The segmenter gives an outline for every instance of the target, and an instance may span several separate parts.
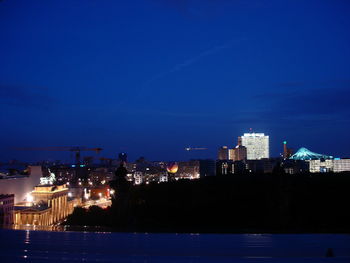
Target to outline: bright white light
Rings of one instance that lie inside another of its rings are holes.
[[[80,183],[79,181],[79,185],[82,185],[81,181]]]
[[[68,197],[72,197],[72,193],[70,191],[68,194]]]
[[[65,183],[68,185],[69,185],[69,182]]]
[[[116,192],[113,190],[114,189],[110,190],[110,194],[112,195]]]
[[[32,197],[31,193],[27,193],[26,197],[26,201],[29,202],[33,202],[33,195]]]
[[[102,197],[102,193],[99,193],[99,197],[101,198]]]

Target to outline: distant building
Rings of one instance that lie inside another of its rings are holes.
[[[13,218],[14,200],[14,195],[12,194],[0,194],[0,226],[11,225],[13,224]]]
[[[334,164],[333,171],[336,172],[343,172],[350,171],[350,159],[340,159],[336,158],[335,160],[334,158]]]
[[[329,159],[333,159],[333,157],[331,156],[316,153],[311,151],[306,148],[302,147],[294,154],[290,157],[290,159],[295,160],[314,160]]]
[[[245,134],[238,139],[241,143],[241,145],[246,147],[247,151],[247,160],[259,160],[265,158],[269,158],[269,136],[268,136],[263,133],[243,133]]]
[[[234,162],[230,160],[218,160],[216,163],[216,175],[228,175],[233,173],[233,169]]]
[[[310,160],[309,163],[310,164],[309,169],[311,173],[322,173],[334,171],[333,170],[334,165],[333,160],[329,159],[319,159],[317,160]]]
[[[227,146],[223,146],[219,148],[218,153],[218,160],[228,160],[229,158],[229,150]]]
[[[245,162],[246,161],[234,161],[232,167],[232,174],[243,174],[247,173],[247,166]]]
[[[179,162],[178,165],[177,177],[179,178],[190,179],[198,179],[200,176],[199,167],[200,169],[200,164],[198,160],[193,160],[191,161],[183,162]]]
[[[284,141],[283,144],[283,158],[286,159],[290,158],[293,154],[293,149],[287,147],[287,141]]]
[[[137,172],[134,173],[134,185],[141,185],[143,182],[144,176],[142,172],[137,171]]]
[[[248,169],[249,173],[272,173],[275,167],[279,164],[279,160],[277,159],[273,159],[269,158],[271,159],[250,160],[247,160],[246,163],[247,171]]]
[[[232,152],[233,154],[232,155],[233,161],[239,161],[246,160],[247,158],[247,148],[245,146],[241,145],[237,145],[233,150],[232,148]]]
[[[342,172],[349,172],[350,170],[350,159],[343,159],[337,158],[335,159],[325,159],[309,160],[309,171],[312,173],[316,173],[333,172],[337,173]]]
[[[299,160],[285,159],[283,162],[283,168],[285,173],[287,174],[291,174],[308,173],[309,171],[309,162],[307,161]]]
[[[168,174],[166,173],[162,173],[161,175],[160,173],[159,179],[159,183],[166,182],[168,182]]]

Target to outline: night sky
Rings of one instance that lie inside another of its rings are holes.
[[[70,159],[70,154],[63,152],[35,152],[15,151],[11,147],[76,146],[101,147],[105,149],[99,156],[114,157],[121,151],[126,151],[132,160],[140,156],[153,160],[184,160],[195,157],[216,157],[217,148],[222,145],[235,146],[239,135],[252,129],[270,135],[271,156],[276,156],[282,151],[282,140],[287,140],[290,147],[297,149],[303,146],[317,152],[342,157],[350,157],[349,131],[350,127],[350,2],[345,0],[238,1],[222,0],[143,0],[124,1],[100,0],[68,1],[2,0],[0,4],[0,99],[1,146],[0,160],[18,159],[31,161],[43,159]],[[207,147],[207,151],[190,153],[183,151],[186,146]]]

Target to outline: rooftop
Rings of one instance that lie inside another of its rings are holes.
[[[297,160],[310,160],[327,159],[333,159],[333,157],[331,156],[326,155],[322,154],[319,154],[311,151],[306,148],[302,147],[296,153],[290,157],[290,159]]]

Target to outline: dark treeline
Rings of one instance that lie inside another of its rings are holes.
[[[174,182],[136,186],[123,185],[119,195],[117,194],[110,209],[105,210],[93,207],[88,210],[76,209],[68,219],[67,224],[72,225],[107,226],[119,231],[172,232],[225,232],[229,233],[246,232],[350,232],[350,215],[349,211],[350,191],[350,173],[342,174],[284,175],[215,176],[197,180],[182,180]],[[118,187],[114,184],[115,189],[118,194]]]

